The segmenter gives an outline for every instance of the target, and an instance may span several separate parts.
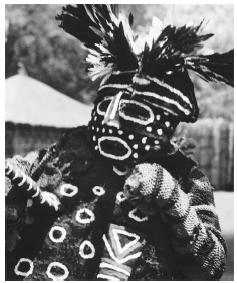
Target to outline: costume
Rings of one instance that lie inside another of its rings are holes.
[[[224,269],[226,253],[225,243],[221,235],[218,219],[215,209],[212,188],[208,180],[199,170],[196,163],[187,157],[171,143],[171,138],[179,121],[194,122],[198,116],[198,109],[193,86],[187,71],[192,70],[206,80],[216,80],[233,85],[233,51],[222,54],[202,55],[194,54],[194,50],[201,47],[201,42],[209,38],[211,34],[199,35],[200,26],[175,28],[167,25],[150,45],[146,42],[142,50],[137,51],[132,28],[133,18],[131,14],[127,19],[117,11],[117,5],[67,5],[58,17],[63,28],[83,42],[90,52],[87,58],[89,65],[88,71],[93,79],[102,78],[91,120],[88,127],[80,127],[66,133],[57,144],[24,158],[16,157],[6,162],[7,242],[7,270],[8,278],[32,280],[216,280],[220,278]]]

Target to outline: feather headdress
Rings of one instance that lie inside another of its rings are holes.
[[[104,4],[92,5],[83,5],[79,4],[74,6],[68,5],[64,7],[61,14],[55,17],[62,22],[60,25],[65,31],[79,39],[88,49],[89,53],[86,60],[89,65],[88,72],[93,81],[100,77],[103,81],[102,85],[113,74],[125,72],[130,73],[137,73],[154,78],[171,88],[180,90],[183,94],[183,104],[188,98],[188,102],[192,104],[192,108],[188,109],[190,113],[180,119],[193,122],[197,119],[198,111],[192,83],[188,75],[189,70],[193,71],[203,79],[207,81],[214,81],[223,82],[229,85],[233,86],[233,74],[234,70],[233,57],[233,50],[223,54],[201,55],[197,51],[203,47],[202,43],[214,35],[212,34],[201,34],[202,22],[196,26],[187,26],[177,27],[169,25],[164,28],[150,43],[146,42],[143,49],[138,52],[136,47],[137,41],[132,29],[133,23],[133,17],[131,13],[127,18],[118,11],[118,5],[108,5]],[[185,89],[182,85],[185,79],[187,83]]]

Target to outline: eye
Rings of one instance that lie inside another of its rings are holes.
[[[99,115],[104,116],[110,103],[112,99],[112,97],[105,97],[102,101],[98,103],[97,108],[97,112]]]
[[[120,105],[119,113],[120,117],[126,120],[143,125],[151,124],[154,120],[154,114],[151,108],[143,103],[135,101],[136,100],[128,100],[122,99]]]

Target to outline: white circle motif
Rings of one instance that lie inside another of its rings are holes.
[[[21,276],[27,277],[31,274],[33,273],[33,267],[34,269],[33,261],[27,258],[20,258],[20,259],[16,265],[14,269],[15,274]],[[24,272],[19,270],[19,267],[21,263],[25,263],[23,262],[29,263],[29,270]]]
[[[60,190],[60,194],[67,197],[71,197],[75,196],[78,192],[78,187],[74,186],[70,184],[63,184],[62,186],[61,184]]]
[[[119,192],[118,192],[116,196],[116,198],[119,203],[123,202],[126,198],[123,191]]]
[[[134,135],[130,135],[127,137],[131,140],[135,139],[134,138]]]
[[[93,222],[95,220],[95,216],[93,212],[90,209],[86,208],[82,208],[78,210],[75,217],[77,222],[78,222],[82,224],[87,224]],[[87,214],[88,217],[86,218],[82,218],[81,215],[83,214]]]
[[[66,237],[66,231],[63,227],[57,226],[53,226],[50,231],[49,233],[49,237],[52,242],[58,243],[63,242],[63,241]],[[60,237],[56,238],[55,237],[54,235],[53,235],[55,231],[57,231],[61,233]]]
[[[95,195],[100,196],[104,195],[105,193],[105,191],[103,187],[99,186],[95,186],[95,188],[94,186],[92,190]]]
[[[168,121],[166,121],[165,124],[167,127],[170,127],[170,122]]]
[[[86,240],[84,241],[83,241],[79,248],[79,253],[82,258],[87,259],[93,258],[95,254],[95,250],[94,246],[90,241]],[[89,247],[90,251],[90,253],[85,253],[84,250],[86,246]]]
[[[48,277],[52,279],[54,281],[63,281],[68,277],[69,273],[69,272],[66,266],[59,262],[53,262],[48,265],[46,273]],[[65,273],[59,276],[57,276],[51,273],[51,269],[54,267],[57,267],[62,269],[64,272]]]
[[[136,208],[132,210],[128,213],[128,217],[138,222],[143,222],[148,221],[148,217],[147,216],[141,217],[140,218],[137,214],[136,216],[136,212],[139,210]]]

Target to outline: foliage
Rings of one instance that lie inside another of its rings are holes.
[[[6,50],[6,63],[5,68],[7,77],[17,73],[17,66],[19,62],[22,62],[28,74],[33,77],[78,100],[89,103],[95,98],[98,83],[93,83],[86,77],[84,60],[87,53],[78,41],[65,33],[59,28],[55,16],[61,10],[61,5],[31,5],[27,4],[19,5],[14,4],[12,5],[6,5],[6,17],[10,22],[7,35]],[[136,31],[140,33],[146,34],[149,30],[153,16],[157,16],[166,24],[171,23],[178,25],[182,25],[192,21],[195,25],[204,18],[207,23],[204,33],[214,32],[215,36],[207,42],[207,47],[219,52],[227,51],[233,47],[233,5],[122,5],[122,9],[127,13],[130,11],[134,14]],[[196,77],[194,77],[197,98],[199,103],[201,117],[223,117],[229,120],[233,120],[233,93],[232,88],[217,84],[210,86]]]

